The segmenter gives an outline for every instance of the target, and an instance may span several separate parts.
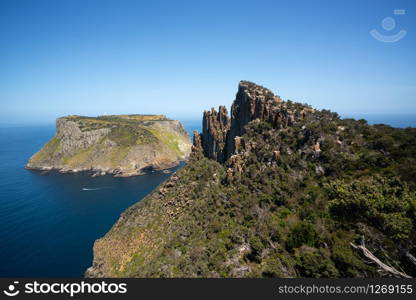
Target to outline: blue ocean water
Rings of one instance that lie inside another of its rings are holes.
[[[29,157],[37,151],[54,135],[55,129],[53,125],[0,126],[0,207],[0,277],[80,277],[92,262],[92,247],[95,240],[103,236],[117,220],[125,209],[140,200],[171,175],[160,172],[155,172],[140,176],[125,178],[116,178],[109,176],[91,177],[85,174],[65,174],[51,173],[44,175],[36,171],[30,171],[23,168]],[[188,122],[187,130],[191,131],[200,128],[200,122]]]
[[[368,124],[387,124],[393,127],[405,128],[408,127],[416,127],[416,114],[410,114],[415,112],[409,112],[409,114],[398,115],[366,114],[357,115],[359,114],[350,115],[346,114],[341,117],[345,118],[364,119],[368,121]]]

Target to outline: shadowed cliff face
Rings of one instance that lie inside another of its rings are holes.
[[[30,169],[49,170],[57,170],[61,172],[71,172],[88,171],[96,175],[111,174],[117,176],[127,176],[138,175],[147,169],[163,169],[172,167],[188,157],[191,147],[188,135],[179,121],[169,120],[165,116],[137,115],[118,115],[116,116],[102,116],[95,118],[90,117],[70,116],[57,119],[56,124],[57,131],[55,136],[37,153],[31,157],[26,167]]]
[[[213,159],[217,161],[224,161],[226,154],[225,152],[227,135],[229,131],[230,126],[230,122],[226,108],[223,106],[219,106],[219,112],[213,109],[210,111],[205,111],[203,115],[203,125],[202,142],[202,146],[204,150],[204,154],[208,157]]]

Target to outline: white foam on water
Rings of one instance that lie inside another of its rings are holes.
[[[99,187],[97,188],[82,188],[83,191],[89,191],[100,190],[109,188],[111,187]]]

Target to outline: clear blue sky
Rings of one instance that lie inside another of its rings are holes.
[[[0,122],[52,122],[56,117],[71,114],[91,115],[125,113],[163,113],[171,117],[194,119],[200,118],[203,110],[223,104],[230,106],[235,94],[238,81],[242,79],[250,80],[268,87],[284,98],[308,103],[318,108],[325,108],[345,114],[407,114],[416,112],[416,1],[195,1],[116,1],[96,0],[46,1],[0,0]],[[383,43],[373,38],[369,33],[372,28],[387,36],[406,29],[407,35],[397,43]],[[380,23],[386,17],[393,17],[397,27],[387,32]],[[393,15],[393,9],[406,9],[405,15]]]

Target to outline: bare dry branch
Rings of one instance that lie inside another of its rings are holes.
[[[382,270],[391,274],[397,277],[412,278],[412,277],[404,273],[399,271],[393,267],[389,266],[385,264],[381,261],[366,248],[364,244],[364,238],[362,241],[362,245],[356,245],[352,243],[350,243],[352,247],[358,250],[361,250],[364,256],[379,266]]]

